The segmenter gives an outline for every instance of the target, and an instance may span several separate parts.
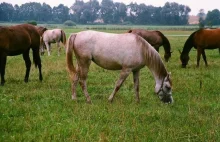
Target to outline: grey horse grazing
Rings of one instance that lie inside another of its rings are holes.
[[[67,42],[66,53],[66,57],[67,67],[71,78],[72,86],[72,99],[76,99],[76,87],[79,80],[83,91],[88,103],[92,102],[87,90],[87,86],[86,82],[87,76],[91,62],[92,61],[102,68],[110,70],[121,70],[120,78],[118,80],[112,93],[109,98],[109,101],[112,102],[115,95],[120,88],[122,84],[131,72],[133,73],[135,93],[136,95],[136,101],[139,102],[139,75],[140,69],[147,65],[152,72],[156,83],[155,88],[155,92],[163,103],[173,103],[172,92],[172,84],[171,80],[170,75],[167,71],[158,53],[149,43],[139,36],[132,34],[128,33],[124,34],[114,34],[92,31],[84,31],[75,34],[71,34]],[[72,54],[74,50],[77,61],[77,68],[74,67],[73,63]]]
[[[46,30],[43,34],[41,40],[41,52],[43,55],[44,51],[44,46],[46,46],[48,52],[48,56],[52,55],[51,54],[50,51],[51,53],[51,43],[57,43],[58,51],[58,57],[60,54],[61,49],[60,44],[61,41],[64,45],[65,48],[66,40],[66,36],[65,32],[61,29],[54,29],[52,30]]]

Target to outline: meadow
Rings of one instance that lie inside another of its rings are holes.
[[[57,47],[53,45],[51,56],[41,56],[43,77],[43,82],[38,81],[38,70],[32,65],[28,84],[24,82],[25,66],[22,56],[8,57],[5,76],[6,82],[4,86],[0,86],[0,141],[78,141],[124,141],[129,142],[138,141],[220,141],[220,93],[219,89],[220,83],[220,55],[217,50],[206,50],[207,60],[209,65],[207,68],[201,58],[200,68],[196,68],[196,50],[192,49],[190,53],[190,59],[189,64],[186,69],[181,68],[180,55],[178,50],[182,50],[184,44],[188,36],[167,36],[170,42],[173,53],[169,63],[164,62],[167,69],[171,74],[173,85],[173,93],[174,103],[169,105],[161,102],[154,93],[154,86],[155,84],[153,76],[147,67],[143,68],[140,73],[140,104],[135,103],[132,74],[129,76],[120,89],[112,103],[108,103],[108,98],[113,90],[115,83],[119,76],[120,71],[111,71],[103,69],[94,64],[91,65],[87,82],[92,104],[87,104],[84,96],[80,87],[77,88],[78,100],[76,101],[71,100],[71,86],[68,74],[66,70],[65,53],[63,48],[61,56],[57,56]],[[64,28],[68,38],[70,33],[88,29],[93,29],[107,32],[118,33],[127,32],[126,28],[120,30],[82,27],[83,28]],[[182,30],[161,28],[160,30],[166,35],[190,35],[194,30]],[[164,50],[160,46],[160,54],[163,60]]]

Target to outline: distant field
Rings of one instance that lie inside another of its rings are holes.
[[[101,68],[94,64],[91,65],[87,81],[88,85],[88,90],[92,100],[92,104],[86,104],[84,96],[80,87],[78,87],[78,101],[76,102],[71,100],[71,96],[70,81],[66,69],[64,48],[61,57],[57,57],[57,49],[54,44],[51,56],[41,56],[43,76],[43,81],[41,84],[38,79],[38,70],[32,66],[29,83],[24,83],[25,65],[21,55],[14,57],[8,57],[6,68],[6,83],[4,87],[0,86],[0,141],[86,141],[127,141],[125,142],[143,141],[220,141],[220,93],[219,89],[220,83],[220,56],[217,50],[206,50],[208,65],[206,68],[202,59],[201,59],[199,68],[196,68],[196,51],[194,48],[190,53],[190,59],[189,64],[185,70],[180,67],[179,52],[183,48],[187,36],[168,36],[173,53],[170,62],[165,63],[166,69],[172,73],[174,105],[163,104],[154,93],[154,81],[153,76],[148,68],[142,68],[140,76],[140,104],[135,104],[132,75],[129,76],[117,94],[112,105],[107,100],[113,90],[115,83],[119,76],[120,71],[109,71]],[[160,29],[166,35],[190,35],[194,30],[174,30]],[[84,27],[78,28],[63,28],[67,34],[87,29],[93,29]],[[119,33],[127,32],[127,29],[118,30],[108,29],[97,30],[101,31]],[[164,51],[162,46],[159,51],[163,60]]]

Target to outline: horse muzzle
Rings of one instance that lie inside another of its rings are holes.
[[[164,95],[159,95],[160,100],[164,103],[170,104],[174,102],[173,98],[171,94],[168,94]]]

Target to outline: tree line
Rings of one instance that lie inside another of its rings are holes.
[[[89,2],[85,2],[82,0],[75,0],[71,7],[64,6],[62,3],[57,6],[52,7],[45,3],[30,2],[22,4],[21,6],[11,4],[3,1],[0,5],[0,21],[12,22],[27,21],[33,20],[44,23],[62,23],[68,20],[72,21],[79,24],[92,24],[96,23],[113,24],[139,24],[162,25],[184,25],[188,24],[189,13],[191,10],[188,6],[176,3],[177,2],[166,2],[163,7],[156,7],[151,5],[139,4],[131,2],[130,4],[126,5],[120,2],[113,2],[113,0],[102,0],[100,4],[97,0],[90,0]],[[220,13],[217,9],[217,13],[215,10],[215,14],[208,13],[207,18],[212,24],[220,24]],[[215,21],[212,23],[213,16],[214,16],[218,15],[219,22]]]

